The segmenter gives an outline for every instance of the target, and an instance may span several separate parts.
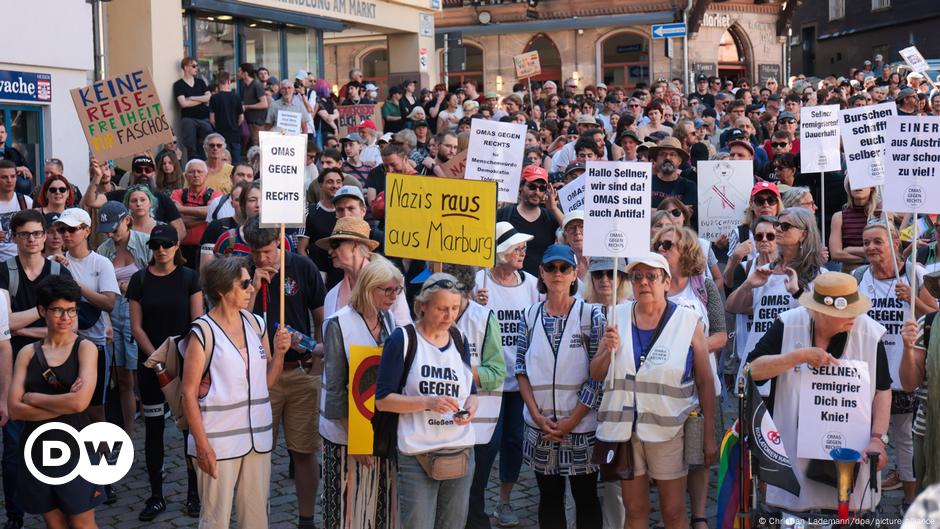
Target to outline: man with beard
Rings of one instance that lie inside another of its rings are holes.
[[[549,184],[548,174],[544,168],[536,165],[530,165],[523,168],[519,190],[519,198],[517,204],[510,204],[497,210],[496,220],[510,222],[518,232],[534,236],[527,245],[523,269],[531,274],[537,274],[543,254],[548,246],[555,242],[555,234],[564,217],[557,203],[555,191]],[[543,201],[547,207],[542,206]]]
[[[658,146],[650,148],[649,157],[655,162],[654,169],[654,177],[652,183],[652,206],[655,210],[661,201],[667,197],[676,197],[695,211],[697,203],[697,188],[695,182],[679,176],[679,166],[688,161],[689,155],[683,150],[680,141],[673,137],[667,137],[661,141]],[[695,225],[694,219],[692,225]]]

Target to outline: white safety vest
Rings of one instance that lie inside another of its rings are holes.
[[[703,324],[704,334],[706,338],[709,336],[709,318],[706,305],[699,299],[694,290],[691,279],[690,279],[683,290],[677,294],[668,296],[669,301],[695,312],[699,318],[699,322]],[[716,395],[721,395],[721,384],[718,376],[716,356],[710,352],[708,355],[710,365],[714,376],[714,385]]]
[[[492,310],[470,300],[467,307],[456,324],[457,328],[467,336],[471,363],[471,367],[479,367],[482,362],[482,351],[486,337],[487,325]],[[477,387],[478,407],[477,412],[472,422],[475,432],[476,444],[487,444],[491,439],[501,412],[502,388],[492,391],[485,391]]]
[[[592,305],[576,299],[572,304],[565,322],[559,349],[555,351],[542,323],[543,302],[526,309],[526,321],[530,336],[528,348],[525,354],[526,372],[538,410],[544,417],[557,421],[572,416],[579,402],[579,394],[584,383],[590,379],[587,336],[582,332],[582,313],[590,318]],[[594,432],[596,428],[596,412],[592,408],[571,432],[578,433]],[[538,428],[526,406],[523,411],[525,422],[533,428]]]
[[[752,290],[752,325],[748,330],[744,350],[744,359],[753,351],[757,344],[775,320],[778,315],[784,311],[799,307],[799,302],[787,290],[785,281],[787,276],[780,274],[772,274],[765,285]],[[761,395],[767,397],[770,391],[770,384],[759,384],[758,388]],[[743,376],[745,362],[741,361],[736,380]]]
[[[687,382],[683,381],[692,340],[699,317],[695,312],[678,305],[637,371],[633,345],[633,327],[632,316],[634,301],[617,306],[617,322],[621,340],[605,379],[604,394],[598,419],[597,438],[606,441],[626,441],[632,437],[634,423],[637,437],[644,442],[666,442],[676,437],[697,402],[694,377]]]
[[[896,280],[893,275],[890,279],[882,280],[874,278],[870,267],[866,267],[859,285],[859,291],[871,299],[872,307],[868,312],[868,316],[884,326],[886,330],[883,340],[885,346],[889,368],[892,380],[892,390],[903,390],[900,380],[899,370],[903,348],[903,341],[900,333],[901,329],[910,309],[910,302],[895,295]],[[910,284],[908,276],[902,271],[900,275],[901,282],[906,285]],[[918,266],[917,273],[919,278],[926,272],[922,267]],[[922,284],[922,280],[918,279],[918,284]]]
[[[743,365],[749,352],[746,347],[749,335],[754,326],[754,318],[753,314],[735,314],[735,330],[734,343],[735,351]],[[746,275],[745,280],[750,277],[753,273],[755,266],[754,261],[744,261],[738,265],[745,269]]]
[[[471,395],[472,375],[470,367],[462,361],[458,346],[452,342],[442,351],[423,337],[420,332],[416,332],[417,342],[414,361],[408,374],[402,394],[406,396],[448,396],[456,398],[461,409],[465,409],[466,399]],[[399,414],[398,433],[398,450],[407,455],[414,455],[442,449],[467,447],[476,444],[474,429],[469,425],[456,425],[451,414],[444,415],[431,411]],[[408,333],[404,332],[404,351],[408,351]]]
[[[527,272],[519,271],[522,279],[520,284],[510,287],[497,284],[488,270],[479,270],[475,277],[476,288],[482,288],[486,273],[486,285],[489,295],[488,302],[486,306],[494,311],[499,322],[506,369],[506,377],[503,388],[503,392],[519,391],[518,382],[515,376],[517,327],[519,322],[524,316],[525,309],[539,302],[540,296],[537,289],[537,279]]]
[[[794,463],[794,471],[801,487],[799,497],[773,485],[767,484],[767,504],[798,512],[819,509],[838,509],[837,489],[806,477],[810,459],[796,458],[799,432],[801,427],[811,428],[818,427],[818,424],[801,425],[799,413],[801,373],[806,366],[798,366],[777,376],[774,383],[775,392],[773,418],[787,454]],[[842,355],[839,360],[860,360],[868,363],[870,379],[873,385],[877,379],[877,345],[886,329],[866,315],[861,315],[856,319],[850,332]],[[812,346],[810,313],[803,306],[780,314],[784,327],[781,355],[798,349]],[[869,463],[861,462],[850,500],[850,511],[867,511],[870,504],[878,505],[881,492],[873,494],[867,487],[869,472]],[[876,388],[871,388],[873,398]],[[860,506],[860,499],[864,496],[864,501]]]
[[[261,341],[267,337],[257,335],[248,321],[243,319],[242,326],[247,352],[247,365],[231,340],[212,318],[207,315],[201,318],[207,322],[213,334],[214,348],[209,365],[210,385],[206,396],[198,400],[204,429],[218,460],[223,460],[241,457],[252,451],[262,453],[271,452],[273,443],[272,430],[272,412],[267,383],[267,357]],[[187,452],[191,457],[196,455],[195,439],[189,434],[187,444]],[[260,316],[250,315],[257,318],[261,329],[265,328]],[[242,318],[246,317],[242,311]]]

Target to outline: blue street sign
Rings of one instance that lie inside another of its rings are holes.
[[[51,103],[51,75],[46,73],[39,73],[15,71],[0,70],[0,100],[6,100],[39,103]]]
[[[676,37],[682,37],[686,35],[687,31],[686,25],[683,23],[673,23],[669,24],[655,24],[651,26],[652,39],[660,39]]]

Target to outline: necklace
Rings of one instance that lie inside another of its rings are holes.
[[[880,279],[875,277],[874,273],[870,268],[869,272],[871,276],[871,281],[869,289],[872,298],[886,298],[891,297],[898,279],[897,277],[893,277],[886,279]],[[890,280],[890,281],[884,291],[880,292],[877,286]]]

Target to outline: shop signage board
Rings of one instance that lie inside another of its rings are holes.
[[[50,74],[30,72],[0,70],[0,100],[46,104],[51,103],[52,95],[52,82]]]

